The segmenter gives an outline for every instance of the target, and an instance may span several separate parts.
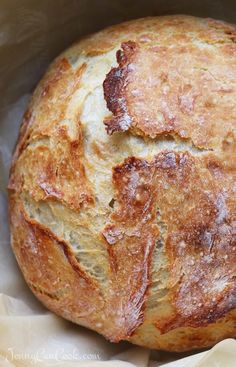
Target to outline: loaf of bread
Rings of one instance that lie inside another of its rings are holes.
[[[145,347],[174,351],[181,351],[210,346],[222,339],[236,336],[236,78],[236,26],[219,21],[188,16],[165,16],[137,20],[115,26],[80,40],[56,59],[36,89],[24,117],[12,162],[9,184],[10,218],[13,250],[27,283],[34,293],[49,309],[67,319],[94,330],[114,342],[125,340]]]

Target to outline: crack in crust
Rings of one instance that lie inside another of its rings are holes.
[[[185,45],[174,44],[170,47],[158,46],[150,42],[143,44],[132,41],[121,43],[121,50],[117,50],[117,57],[118,67],[112,68],[104,82],[104,96],[109,110],[113,113],[113,117],[104,121],[108,134],[130,130],[134,134],[152,138],[168,134],[175,135],[182,139],[191,139],[193,145],[199,148],[214,149],[219,149],[225,135],[231,131],[234,125],[236,117],[235,99],[236,95],[236,82],[233,76],[236,65],[233,55],[236,50],[236,44],[231,58],[227,57],[227,63],[225,62],[223,48],[221,53],[205,48],[193,43]],[[228,76],[227,84],[224,81],[224,75]]]
[[[71,208],[79,211],[83,205],[94,205],[94,195],[89,180],[86,175],[83,159],[84,154],[83,149],[83,136],[79,119],[70,123],[75,125],[72,133],[70,132],[67,119],[65,119],[66,111],[71,98],[78,88],[81,81],[81,76],[87,66],[84,64],[76,71],[73,70],[69,63],[65,58],[61,58],[56,63],[49,77],[42,80],[39,89],[30,103],[38,105],[32,112],[30,107],[24,116],[19,138],[19,141],[14,154],[9,183],[8,188],[12,190],[29,192],[36,201],[52,199],[59,201]],[[27,165],[22,165],[18,163],[28,161]],[[39,97],[39,103],[36,102]],[[18,164],[15,166],[16,160]]]
[[[34,293],[48,308],[70,320],[74,321],[83,318],[87,319],[79,322],[88,327],[92,327],[96,329],[96,325],[101,319],[101,312],[104,307],[104,301],[99,289],[97,282],[88,275],[80,266],[71,250],[69,244],[55,236],[55,234],[46,227],[28,217],[23,206],[13,194],[10,199],[11,215],[11,226],[19,229],[13,232],[13,247],[18,262],[21,267],[26,280]],[[89,301],[93,298],[93,302]]]
[[[118,208],[111,218],[111,223],[107,225],[103,232],[105,238],[110,247],[110,259],[114,272],[115,279],[118,285],[126,283],[126,287],[118,292],[117,307],[121,301],[127,325],[133,314],[142,317],[147,291],[151,281],[150,274],[152,254],[156,239],[161,238],[160,229],[157,224],[157,216],[156,207],[160,208],[162,219],[167,226],[166,238],[164,246],[164,250],[169,260],[168,267],[170,274],[166,287],[173,309],[172,313],[169,318],[155,320],[155,325],[163,334],[177,327],[189,326],[196,327],[208,324],[215,321],[236,306],[236,289],[235,285],[236,273],[235,265],[236,261],[236,242],[233,206],[235,204],[230,186],[223,187],[216,182],[206,167],[209,157],[194,157],[187,153],[166,151],[157,155],[154,160],[150,162],[133,157],[126,159],[124,163],[114,168],[113,173],[113,183],[116,190],[115,198]],[[136,327],[140,324],[137,316],[136,321]],[[136,303],[131,303],[134,298]],[[160,300],[156,299],[156,305]]]
[[[111,223],[106,226],[102,233],[107,242],[111,267],[113,271],[111,276],[113,291],[114,294],[109,301],[110,304],[116,304],[116,308],[115,312],[118,316],[118,323],[123,327],[123,337],[130,337],[135,329],[143,322],[143,306],[145,299],[150,277],[151,261],[155,240],[159,233],[155,220],[155,206],[156,190],[152,181],[152,168],[147,162],[139,160],[133,157],[128,159],[122,164],[114,168],[113,173],[113,184],[116,191],[116,197],[119,207],[114,213],[111,218]],[[114,335],[111,339],[115,340]],[[119,335],[118,340],[120,339],[121,335]]]

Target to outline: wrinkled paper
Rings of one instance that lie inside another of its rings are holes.
[[[95,31],[113,23],[117,23],[127,19],[156,14],[175,13],[187,13],[224,19],[232,22],[236,21],[236,6],[234,0],[205,0],[204,5],[194,1],[135,0],[90,0],[43,0],[39,1],[29,0],[2,0],[0,4],[0,171],[0,367],[55,366],[61,367],[80,366],[155,367],[163,365],[171,367],[236,367],[236,341],[231,339],[223,341],[210,350],[183,358],[183,354],[174,354],[152,351],[125,343],[111,344],[96,333],[68,322],[47,311],[33,296],[25,283],[16,263],[10,247],[10,238],[7,217],[7,194],[6,189],[12,150],[16,140],[22,115],[27,105],[30,94],[51,60],[60,52],[80,36]]]

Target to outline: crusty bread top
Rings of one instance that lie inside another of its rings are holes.
[[[37,88],[24,118],[13,161],[9,184],[12,237],[14,251],[28,283],[38,297],[51,309],[69,319],[94,329],[114,341],[128,339],[142,345],[174,350],[181,350],[206,346],[226,336],[234,336],[236,329],[235,320],[236,266],[236,200],[235,196],[236,154],[235,126],[236,122],[236,45],[235,41],[236,27],[222,22],[185,16],[172,16],[137,20],[109,28],[74,45],[55,61]],[[181,327],[182,333],[168,339],[161,333],[173,332]],[[195,337],[191,338],[191,328],[195,328]]]

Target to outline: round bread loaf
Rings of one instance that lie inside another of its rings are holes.
[[[236,115],[236,27],[224,22],[187,16],[167,16],[136,20],[115,26],[81,40],[59,56],[51,66],[34,93],[23,121],[12,164],[9,183],[10,216],[13,249],[28,285],[39,299],[51,310],[69,320],[97,331],[113,342],[127,340],[138,345],[172,351],[181,351],[210,346],[221,339],[236,336],[236,141],[235,137]]]

